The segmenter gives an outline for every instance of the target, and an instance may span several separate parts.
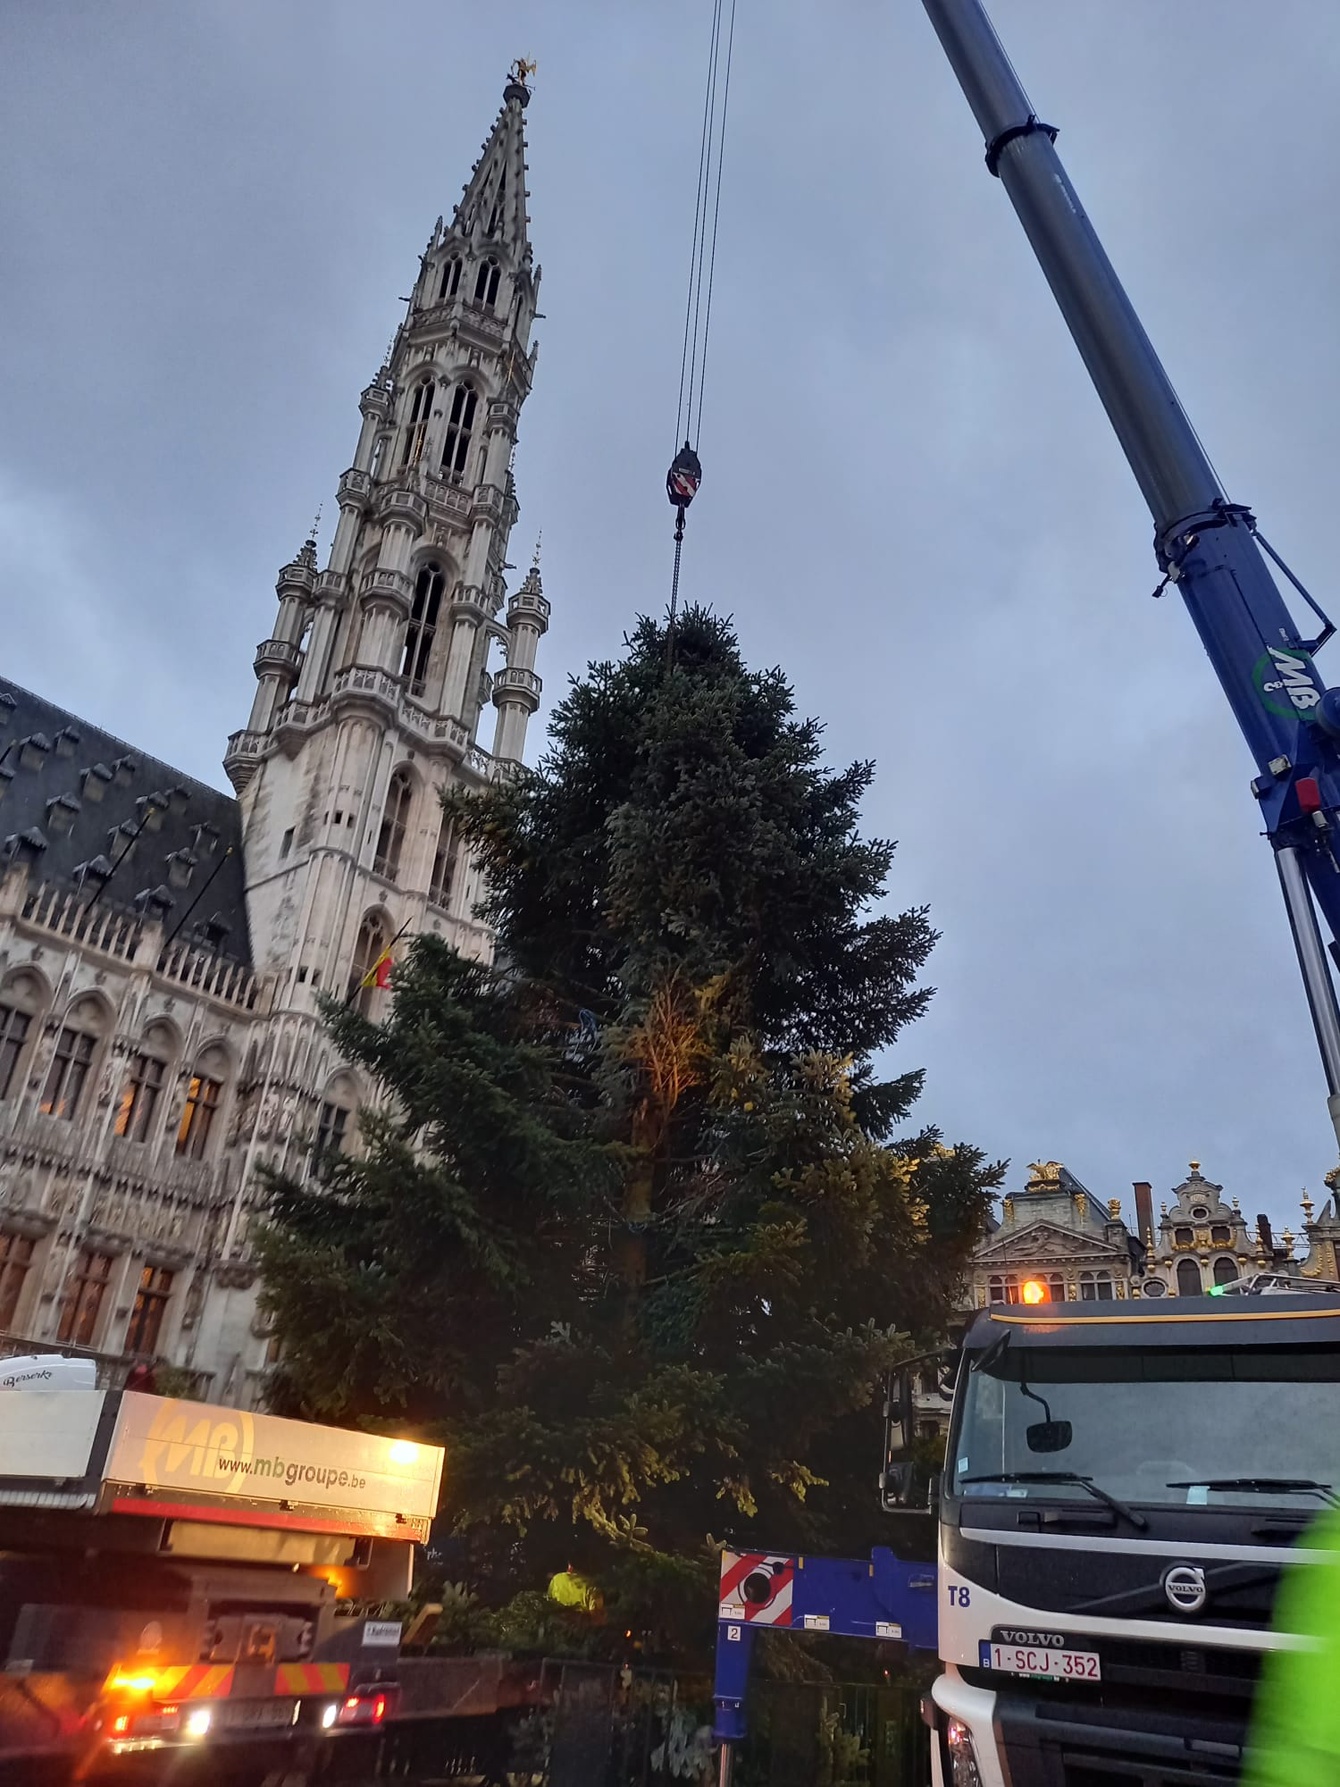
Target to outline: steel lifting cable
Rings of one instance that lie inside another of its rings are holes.
[[[673,667],[679,581],[686,512],[701,484],[702,469],[695,447],[700,430],[711,315],[720,210],[723,156],[733,53],[736,1],[713,0],[711,36],[703,111],[691,259],[685,313],[675,437],[679,446],[666,478],[667,495],[676,512],[675,545],[666,647],[667,670]]]

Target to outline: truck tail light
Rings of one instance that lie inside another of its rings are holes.
[[[388,1684],[367,1687],[348,1696],[334,1707],[335,1717],[328,1722],[341,1727],[358,1726],[376,1726],[384,1722],[398,1696],[398,1688]]]

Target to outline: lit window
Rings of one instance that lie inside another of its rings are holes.
[[[477,393],[470,385],[463,383],[454,391],[444,442],[441,463],[443,472],[454,481],[459,481],[466,468],[471,436],[477,409]]]
[[[29,1032],[31,1021],[31,1015],[12,1006],[0,1005],[0,1099],[9,1096]]]
[[[394,772],[389,785],[373,863],[374,872],[393,880],[398,872],[413,792],[413,781],[409,771],[402,766]]]
[[[419,696],[424,692],[426,674],[437,623],[445,580],[441,567],[435,563],[424,566],[418,574],[411,613],[407,626],[400,673],[407,678],[411,692]]]
[[[116,1115],[114,1134],[142,1144],[148,1140],[164,1082],[165,1063],[153,1055],[141,1053],[132,1057]]]
[[[99,1316],[114,1262],[113,1256],[84,1249],[79,1255],[74,1272],[69,1281],[62,1307],[57,1333],[58,1343],[90,1346],[93,1342]]]
[[[222,1085],[219,1080],[197,1074],[191,1078],[176,1141],[176,1153],[186,1158],[199,1160],[204,1156],[221,1097]]]
[[[430,378],[422,381],[416,386],[412,395],[401,460],[402,467],[417,465],[422,454],[436,383]]]
[[[435,905],[444,909],[449,905],[457,865],[458,847],[449,821],[444,815],[441,824],[432,867],[428,899]]]
[[[126,1353],[147,1356],[155,1354],[173,1280],[173,1272],[147,1265],[143,1269],[123,1349]]]
[[[487,308],[492,308],[498,295],[500,276],[500,269],[497,262],[490,259],[482,263],[477,272],[474,294],[475,303]]]
[[[71,1121],[76,1115],[92,1063],[97,1039],[84,1031],[67,1026],[61,1030],[43,1091],[40,1106],[42,1113]]]
[[[21,1292],[33,1257],[34,1243],[30,1238],[9,1234],[0,1234],[0,1330],[9,1331],[13,1325]]]

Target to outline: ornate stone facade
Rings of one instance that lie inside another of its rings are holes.
[[[996,1302],[1017,1302],[1026,1279],[1041,1279],[1047,1283],[1052,1300],[1129,1299],[1139,1270],[1139,1251],[1122,1218],[1120,1202],[1101,1203],[1060,1162],[1036,1162],[1023,1189],[1003,1197],[1001,1213],[973,1254],[967,1293],[970,1308],[980,1308]]]
[[[334,1055],[317,1012],[320,993],[356,999],[375,1017],[387,999],[375,972],[398,939],[427,931],[485,958],[492,940],[475,916],[480,876],[442,821],[438,790],[480,784],[518,762],[541,689],[534,662],[550,614],[536,564],[508,599],[507,544],[518,510],[510,463],[537,356],[530,340],[540,278],[528,240],[523,115],[530,96],[518,70],[451,223],[438,219],[388,359],[361,396],[362,425],[352,464],[338,482],[339,521],[324,569],[311,539],[279,574],[277,621],[255,656],[257,689],[247,727],[229,738],[224,764],[238,797],[232,801],[19,688],[0,682],[0,817],[11,819],[0,860],[0,1347],[9,1352],[54,1345],[97,1354],[113,1379],[138,1357],[190,1371],[199,1392],[249,1402],[260,1393],[268,1350],[246,1243],[264,1162],[302,1173],[320,1146],[357,1146],[354,1113],[367,1090]],[[487,705],[497,709],[490,751],[477,738]]]

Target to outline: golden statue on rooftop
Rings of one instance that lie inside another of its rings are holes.
[[[1055,1161],[1042,1161],[1029,1164],[1030,1177],[1025,1186],[1025,1191],[1059,1188],[1063,1169],[1062,1163]]]

